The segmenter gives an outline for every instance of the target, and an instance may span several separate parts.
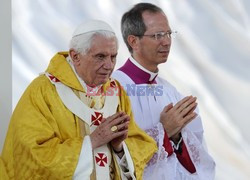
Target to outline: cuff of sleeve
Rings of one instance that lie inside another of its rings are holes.
[[[183,139],[182,136],[176,145],[172,140],[170,141],[172,145],[172,147],[175,148],[173,149],[178,151],[181,147],[181,144]]]
[[[121,175],[122,177],[126,179],[127,177],[127,179],[132,178],[133,180],[136,179],[134,173],[134,167],[132,159],[128,149],[124,141],[123,143],[124,155],[120,158],[114,153],[116,160],[118,163],[120,169]]]
[[[91,141],[89,136],[85,136],[83,142],[82,147],[79,158],[78,163],[76,167],[76,169],[74,173],[73,178],[74,180],[87,179],[89,178],[93,170],[93,165],[94,167],[93,160],[93,154]]]
[[[168,154],[168,157],[172,155],[174,151],[171,143],[165,130],[164,129],[164,134],[163,145],[165,149],[165,150]]]
[[[191,173],[195,173],[196,171],[196,169],[190,157],[185,144],[184,141],[180,141],[182,142],[178,141],[180,142],[180,145],[177,151],[176,149],[175,152],[179,161],[182,165],[187,170]]]

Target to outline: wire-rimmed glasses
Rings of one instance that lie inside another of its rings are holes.
[[[174,38],[177,33],[177,31],[169,31],[167,32],[157,32],[153,34],[149,34],[139,35],[137,36],[145,36],[153,38],[158,41],[162,40],[166,37],[169,39]]]

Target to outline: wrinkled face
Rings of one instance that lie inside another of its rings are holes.
[[[152,71],[156,70],[158,65],[162,63],[166,62],[167,59],[169,54],[171,43],[171,38],[170,38],[166,36],[163,38],[156,40],[153,36],[149,36],[150,35],[154,35],[155,33],[164,32],[164,33],[171,32],[171,30],[169,26],[167,18],[164,14],[160,12],[156,13],[152,13],[147,11],[144,11],[142,15],[144,22],[146,26],[146,32],[143,34],[148,36],[142,36],[138,41],[138,45],[137,50],[133,51],[135,54],[135,58],[143,59],[143,63],[146,67],[147,68]]]
[[[73,61],[73,64],[75,68],[78,75],[84,80],[87,85],[92,86],[97,86],[103,84],[107,82],[114,68],[116,62],[117,50],[118,50],[117,43],[116,39],[114,37],[110,38],[104,37],[99,35],[95,35],[92,42],[92,45],[88,52],[84,55],[83,55],[79,53],[75,53],[72,49],[70,53]]]

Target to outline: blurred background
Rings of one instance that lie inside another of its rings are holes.
[[[119,39],[119,53],[116,68],[122,65],[129,55],[120,33],[120,20],[123,13],[139,2],[148,2],[153,3],[161,7],[168,17],[172,29],[179,31],[173,42],[168,62],[160,66],[160,76],[164,77],[177,87],[182,94],[187,95],[191,94],[198,97],[200,110],[204,125],[206,142],[210,153],[216,161],[216,180],[243,180],[250,179],[250,119],[249,115],[250,105],[250,1],[246,0],[158,0],[151,1],[131,0],[63,0],[12,0],[12,109],[14,109],[20,97],[30,82],[37,76],[46,69],[51,58],[56,52],[68,50],[69,41],[75,27],[85,20],[90,19],[98,19],[106,21],[114,28]],[[4,137],[0,137],[2,142]]]

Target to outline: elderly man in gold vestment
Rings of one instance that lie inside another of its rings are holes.
[[[52,58],[46,71],[35,79],[26,90],[17,105],[11,119],[0,161],[1,169],[1,175],[6,179],[49,179],[53,180],[72,179],[80,180],[91,179],[142,179],[143,169],[156,150],[156,146],[153,140],[137,127],[134,121],[129,100],[118,81],[112,80],[110,76],[115,66],[118,47],[117,37],[111,27],[103,21],[92,20],[80,25],[73,34],[70,44],[69,52],[59,52]]]

